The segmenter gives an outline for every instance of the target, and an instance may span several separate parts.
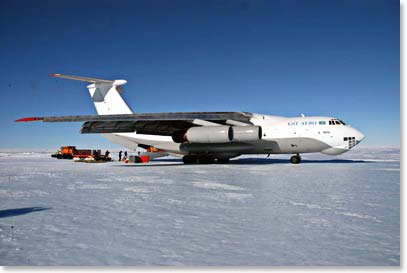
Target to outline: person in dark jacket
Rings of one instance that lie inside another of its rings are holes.
[[[125,151],[124,154],[125,158],[127,158],[127,151]]]
[[[108,157],[110,153],[108,150],[106,150],[105,155],[105,159],[108,159]]]
[[[122,157],[122,151],[120,151],[119,154],[119,161],[121,161]]]

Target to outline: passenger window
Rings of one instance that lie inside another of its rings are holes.
[[[324,121],[319,121],[320,126],[321,125],[325,125],[327,123]]]

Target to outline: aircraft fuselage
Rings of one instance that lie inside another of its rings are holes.
[[[258,114],[254,114],[250,121],[254,125],[261,126],[262,130],[262,137],[260,140],[247,142],[229,142],[212,144],[204,143],[177,143],[169,136],[163,136],[129,133],[104,134],[108,139],[126,147],[130,149],[135,149],[138,144],[148,145],[165,150],[170,153],[182,155],[189,154],[212,154],[233,157],[243,154],[289,154],[312,153],[319,152],[331,155],[335,155],[343,153],[349,150],[359,143],[365,137],[361,132],[344,123],[336,118],[316,116],[304,117],[295,117],[291,118]]]

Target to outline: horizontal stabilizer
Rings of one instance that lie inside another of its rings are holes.
[[[94,78],[78,76],[71,75],[57,74],[50,74],[50,76],[55,77],[68,79],[80,81],[92,83],[106,83],[113,84],[114,82],[114,80],[107,80]]]

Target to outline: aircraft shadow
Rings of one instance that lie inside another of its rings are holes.
[[[149,162],[151,163],[131,163],[119,165],[115,165],[111,167],[120,168],[125,168],[144,167],[165,167],[170,166],[174,167],[179,166],[184,166],[184,165],[180,159],[168,159],[168,161],[166,160],[154,160]],[[168,162],[168,164],[163,164],[161,163],[166,163],[164,162]],[[157,164],[154,164],[154,162],[157,162]]]
[[[260,164],[258,165],[265,164],[291,164],[290,160],[288,159],[284,159],[262,158],[245,158],[243,159],[232,160],[227,164]],[[357,160],[335,159],[325,160],[303,159],[300,164],[318,163],[319,164],[342,164],[363,163],[370,163],[369,161]]]
[[[289,159],[260,158],[244,158],[242,159],[230,160],[229,163],[223,164],[215,164],[218,165],[255,165],[278,164],[291,164]],[[181,166],[185,166],[180,159],[156,159],[147,164],[135,164],[117,165],[114,167],[152,167]],[[370,161],[358,160],[338,159],[320,160],[308,159],[303,159],[300,164],[311,164],[309,163],[318,164],[344,164],[367,163],[371,163]],[[200,165],[187,165],[190,166],[202,166]],[[155,161],[159,164],[154,164]],[[167,163],[169,164],[162,164]]]
[[[8,209],[4,210],[0,210],[0,218],[12,217],[21,215],[34,212],[46,210],[48,210],[52,208],[38,207],[24,207],[26,208]]]

